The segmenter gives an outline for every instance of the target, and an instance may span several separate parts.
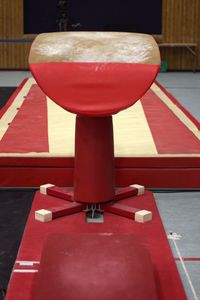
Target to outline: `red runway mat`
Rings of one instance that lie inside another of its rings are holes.
[[[46,197],[37,191],[26,227],[21,244],[13,270],[8,289],[6,300],[34,300],[33,295],[36,284],[38,271],[40,267],[40,262],[42,249],[45,239],[49,233],[116,233],[129,234],[131,233],[137,237],[143,238],[151,257],[157,289],[158,300],[186,300],[185,294],[170,248],[152,193],[148,192],[141,196],[125,199],[123,203],[137,208],[151,210],[153,213],[153,221],[146,223],[137,223],[132,220],[106,213],[104,215],[104,223],[86,223],[84,212],[69,216],[60,218],[48,223],[41,223],[34,220],[34,211],[43,208],[54,206],[62,205],[65,201],[49,196]]]
[[[113,117],[114,129],[116,176],[117,186],[123,186],[138,183],[153,188],[200,188],[200,124],[168,93],[159,84],[154,84],[141,100],[137,102],[134,106],[119,113]],[[73,186],[74,132],[75,116],[63,110],[46,97],[33,80],[29,79],[24,81],[5,106],[0,112],[0,186],[37,186],[49,182],[62,186]]]

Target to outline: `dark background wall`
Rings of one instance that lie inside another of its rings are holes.
[[[81,25],[80,30],[112,30],[127,31],[156,34],[161,34],[162,30],[161,26],[162,16],[162,0],[155,0],[151,1],[143,0],[67,0],[67,14],[72,24],[80,23]],[[58,4],[58,0],[24,0],[24,33],[28,34],[46,32],[57,31],[58,27],[56,20],[59,16],[57,4]]]
[[[138,28],[134,27],[134,31],[144,30],[142,26],[145,25],[145,32],[154,31],[152,27],[157,17],[157,11],[160,10],[161,1],[162,1],[162,43],[197,43],[200,50],[200,20],[199,16],[200,8],[200,0],[128,0],[101,0],[68,0],[70,17],[73,23],[82,22],[82,30],[89,30],[87,27],[93,25],[103,27],[107,25],[116,26],[116,16],[121,16],[119,20],[125,19],[124,27],[128,25],[134,25],[136,22],[142,27]],[[25,34],[24,29],[24,21],[28,27],[27,21],[34,26],[39,26],[39,31],[47,31],[47,28],[41,27],[41,18],[43,19],[42,24],[46,26],[45,18],[47,21],[50,31],[54,31],[56,26],[57,10],[56,5],[57,1],[53,0],[0,0],[0,69],[21,69],[28,68],[28,57],[31,44],[31,40],[35,38],[36,34]],[[170,70],[191,70],[193,67],[193,57],[187,49],[179,48],[163,48],[161,51],[161,56],[163,60],[168,60]],[[200,51],[197,52],[197,69],[200,69]],[[124,13],[122,13],[126,6],[126,18],[122,18]],[[109,4],[115,2],[115,9]],[[132,9],[128,9],[128,2],[132,6]],[[29,18],[27,11],[29,4]],[[131,20],[127,17],[131,15]],[[110,13],[111,17],[107,17]],[[110,20],[113,20],[111,24]]]

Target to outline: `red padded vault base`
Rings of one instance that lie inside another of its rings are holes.
[[[34,300],[34,294],[36,289],[39,276],[40,264],[42,265],[41,256],[45,241],[49,234],[57,233],[71,235],[88,233],[99,234],[132,234],[137,238],[141,238],[144,242],[145,246],[148,251],[153,267],[156,285],[157,296],[159,300],[187,300],[184,291],[166,236],[156,205],[154,198],[152,193],[147,191],[144,195],[129,198],[118,202],[130,206],[149,210],[153,212],[153,221],[142,224],[137,223],[132,220],[108,213],[104,213],[104,223],[87,223],[85,213],[81,212],[77,214],[59,218],[51,222],[43,223],[34,220],[34,214],[35,210],[64,204],[65,200],[54,198],[56,197],[43,195],[38,192],[36,194],[23,237],[21,244],[13,270],[8,289],[6,300]],[[103,244],[101,248],[104,252]],[[55,268],[57,262],[55,260]],[[84,275],[87,279],[87,274]],[[93,293],[92,289],[90,292]]]
[[[148,252],[139,240],[132,234],[92,233],[94,234],[69,234],[63,233],[61,234],[50,234],[44,246],[37,281],[35,292],[35,300],[42,300],[46,299],[51,300],[94,300],[123,300],[131,300],[135,299],[144,300],[157,300],[156,286],[154,278],[153,269]]]

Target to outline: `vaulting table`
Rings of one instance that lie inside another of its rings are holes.
[[[113,200],[115,196],[114,163],[112,115],[132,105],[144,95],[153,82],[159,70],[160,58],[158,46],[152,37],[147,35],[132,33],[102,32],[64,32],[62,33],[54,33],[42,34],[37,37],[32,45],[29,60],[31,71],[41,89],[54,101],[63,108],[77,115],[76,122],[74,190],[74,201],[89,203],[101,203]]]
[[[60,190],[56,187],[46,189],[54,195],[68,196],[67,200],[72,202],[70,209],[91,205],[92,209],[96,208],[125,216],[130,212],[127,207],[120,206],[114,202],[135,195],[135,190],[139,187],[130,187],[118,190],[115,185],[113,136],[112,115],[118,113],[132,105],[144,95],[153,82],[158,72],[160,63],[160,57],[157,44],[151,36],[147,35],[132,33],[100,32],[64,32],[41,34],[36,38],[32,45],[29,60],[31,71],[41,89],[54,101],[63,108],[77,115],[76,120],[74,188],[73,193]],[[44,246],[38,278],[38,282],[35,300],[45,299],[52,300],[58,299],[62,300],[95,299],[99,300],[122,299],[127,300],[135,298],[142,300],[151,299],[157,299],[153,272],[148,252],[134,235],[105,233],[100,234],[93,232],[93,234],[50,234]]]

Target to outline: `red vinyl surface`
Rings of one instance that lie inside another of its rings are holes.
[[[158,300],[154,275],[154,271],[147,248],[144,243],[133,234],[113,234],[99,233],[77,234],[56,233],[48,236],[44,244],[35,292],[35,300],[42,300],[46,299],[51,300],[113,300],[131,300],[135,299],[142,300]]]
[[[153,211],[153,220],[147,223],[141,224],[125,218],[107,213],[104,216],[105,222],[100,224],[90,223],[86,223],[84,212],[60,218],[48,223],[42,223],[34,220],[34,211],[40,209],[44,208],[48,209],[48,207],[62,205],[66,201],[43,195],[37,192],[34,200],[33,205],[26,227],[17,257],[17,261],[27,261],[40,262],[43,245],[46,237],[51,233],[66,233],[70,234],[93,233],[104,233],[133,234],[137,237],[142,238],[149,252],[153,266],[156,283],[158,300],[186,300],[185,294],[170,248],[152,193],[148,192],[141,196],[126,199],[119,202],[130,206]],[[6,300],[33,300],[33,293],[36,287],[37,273],[18,273],[18,264],[15,264],[9,285]],[[34,263],[29,269],[39,269],[39,262],[36,268]]]
[[[177,188],[200,189],[200,171],[199,167],[184,167],[180,168],[174,167],[173,168],[167,167],[157,167],[159,168],[151,167],[130,167],[126,168],[122,167],[120,168],[116,168],[116,187],[123,187],[137,183],[144,185],[147,188]],[[14,186],[15,187],[37,187],[42,184],[51,183],[60,186],[73,186],[73,175],[74,169],[67,166],[65,167],[61,166],[57,167],[36,167],[1,167],[0,180],[1,186],[6,187]]]
[[[149,88],[154,81],[160,67],[159,65],[126,63],[104,63],[52,62],[34,63],[30,65],[31,71],[42,90],[54,101],[68,111],[78,114],[92,116],[102,116],[114,114],[130,106],[140,99]]]

